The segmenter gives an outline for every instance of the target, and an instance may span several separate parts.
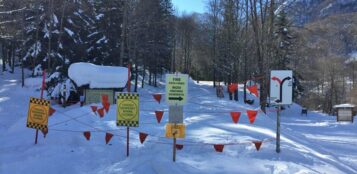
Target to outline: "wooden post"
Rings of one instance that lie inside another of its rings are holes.
[[[45,86],[46,71],[44,69],[43,72],[43,76],[42,83],[41,92],[41,96],[40,96],[42,100],[43,98],[43,93]],[[35,142],[36,145],[38,141],[38,129],[36,129]]]
[[[176,139],[174,136],[173,141],[173,162],[177,161],[176,160]]]
[[[127,127],[127,158],[129,155],[129,127]]]

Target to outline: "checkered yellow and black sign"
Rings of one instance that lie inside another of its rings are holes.
[[[117,98],[117,126],[136,127],[140,126],[139,125],[139,94],[135,93],[118,93]]]
[[[42,130],[47,128],[48,126],[48,118],[50,106],[50,101],[42,99],[32,98],[31,96],[30,100],[28,114],[27,123],[27,127],[31,128],[38,129]]]
[[[139,100],[139,94],[135,93],[118,93],[117,99],[128,99]]]

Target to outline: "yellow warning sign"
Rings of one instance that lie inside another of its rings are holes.
[[[31,96],[30,100],[28,114],[27,123],[27,127],[32,128],[43,130],[48,128],[48,120],[50,105],[50,101],[42,99],[32,98]]]
[[[117,126],[136,127],[140,126],[139,125],[139,94],[135,93],[118,93],[117,100]]]
[[[185,138],[185,125],[183,124],[168,123],[167,125],[166,123],[166,138]]]

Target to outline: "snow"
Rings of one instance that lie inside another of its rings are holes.
[[[128,79],[128,69],[124,67],[104,66],[100,66],[89,63],[73,63],[75,64],[71,64],[68,70],[68,74],[69,76],[78,86],[89,85],[90,88],[121,88],[125,87]]]
[[[55,27],[59,22],[57,17],[54,13],[52,16],[54,24]]]
[[[355,106],[355,105],[347,103],[345,104],[334,105],[333,108],[354,108]]]
[[[97,20],[100,20],[103,16],[104,18],[104,14],[98,14],[96,17]]]
[[[74,34],[74,32],[69,29],[65,27],[64,28],[65,32],[66,31],[68,35],[72,37]]]
[[[5,73],[0,80],[0,173],[23,174],[52,173],[50,174],[73,173],[85,174],[143,173],[147,174],[162,173],[196,173],[200,174],[213,173],[258,173],[270,173],[275,174],[284,173],[331,173],[335,174],[350,173],[357,173],[357,152],[355,148],[357,141],[357,128],[356,123],[342,123],[336,122],[335,118],[319,112],[309,111],[307,116],[300,116],[301,109],[299,105],[294,104],[281,112],[281,153],[277,154],[275,150],[275,138],[276,114],[273,108],[269,108],[266,116],[262,111],[258,114],[254,124],[250,124],[244,110],[249,109],[258,109],[257,105],[250,106],[242,103],[242,90],[238,91],[240,97],[238,102],[228,100],[226,94],[224,99],[217,99],[214,93],[215,89],[211,86],[212,82],[197,83],[189,81],[188,104],[184,106],[184,121],[187,126],[186,138],[177,140],[179,144],[184,144],[183,149],[177,151],[176,162],[172,162],[172,139],[164,138],[165,124],[168,120],[167,105],[163,100],[161,104],[154,101],[151,94],[165,91],[164,86],[157,88],[147,86],[143,89],[139,87],[140,101],[140,128],[130,128],[130,156],[126,158],[126,128],[115,126],[116,114],[116,105],[113,105],[103,119],[92,113],[89,105],[81,107],[77,104],[64,108],[53,102],[50,106],[57,110],[49,119],[49,132],[45,139],[40,131],[38,145],[34,144],[35,129],[26,128],[26,118],[30,96],[39,97],[41,92],[35,88],[29,87],[21,88],[21,69],[16,69],[15,74]],[[215,152],[211,143],[230,143],[234,145],[226,145],[222,153]],[[238,124],[232,123],[229,111],[242,111]],[[156,122],[154,111],[159,109],[164,110],[165,114],[160,124]],[[270,140],[264,142],[260,150],[256,151],[250,140]],[[150,134],[142,145],[137,138],[139,131]],[[115,135],[107,146],[104,141],[106,131]],[[83,131],[91,131],[90,141],[84,140]]]
[[[102,42],[107,43],[107,39],[106,36],[104,36],[100,39],[96,41],[98,42],[95,43],[100,44]]]
[[[352,63],[357,61],[357,51],[353,51],[349,54],[349,58],[345,61],[345,65],[346,64]]]

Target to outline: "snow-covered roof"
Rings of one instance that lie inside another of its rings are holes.
[[[82,63],[75,63],[71,64],[68,70],[68,75],[77,85],[78,86],[89,85],[90,88],[121,88],[125,87],[128,80],[128,69],[124,67],[106,66],[100,66],[89,63],[84,63],[80,62]]]
[[[345,104],[334,105],[333,108],[354,108],[355,106],[355,105],[347,103]]]

